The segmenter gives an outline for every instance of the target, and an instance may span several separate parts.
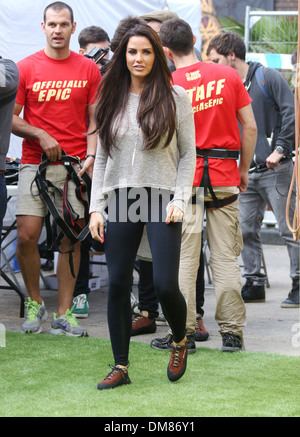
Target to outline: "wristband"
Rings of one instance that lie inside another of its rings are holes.
[[[96,157],[96,156],[92,154],[89,154],[85,156],[85,160],[86,159],[89,157],[91,157],[95,159]]]

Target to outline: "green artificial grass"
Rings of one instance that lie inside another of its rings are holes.
[[[147,344],[135,341],[131,342],[129,375],[133,384],[102,392],[96,389],[98,383],[109,372],[108,363],[113,363],[110,341],[106,339],[88,338],[70,338],[62,336],[40,335],[23,335],[19,333],[6,332],[6,347],[0,348],[0,417],[7,417],[180,417],[300,417],[300,392],[299,387],[300,361],[298,357],[246,352],[228,353],[200,347],[195,354],[189,355],[187,373],[176,383],[169,382],[167,376],[167,367],[170,353],[154,350]]]

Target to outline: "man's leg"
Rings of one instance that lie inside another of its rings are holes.
[[[153,282],[153,272],[152,261],[147,261],[140,259],[138,260],[139,270],[139,282],[138,287],[139,295],[139,303],[138,307],[140,311],[148,311],[148,317],[153,320],[158,316],[158,301],[155,290]]]
[[[19,173],[18,194],[16,206],[17,228],[17,244],[16,257],[30,298],[39,304],[41,303],[39,284],[40,268],[40,256],[38,244],[42,229],[44,217],[46,215],[47,209],[38,194],[36,184],[33,184],[38,165],[21,164]]]
[[[72,255],[73,259],[73,265],[75,276],[75,278],[72,276],[69,259],[70,244],[70,240],[65,237],[62,241],[60,248],[60,252],[58,258],[57,268],[58,288],[58,302],[57,317],[64,315],[71,305],[75,285],[80,263],[80,243],[78,242],[73,245],[73,251]]]
[[[17,245],[16,256],[23,278],[27,291],[31,299],[41,305],[42,301],[40,295],[39,281],[40,271],[40,256],[38,248],[38,244],[43,224],[43,217],[21,215],[17,217]]]
[[[194,204],[189,204],[186,210],[183,222],[180,259],[179,280],[179,286],[182,293],[185,298],[187,306],[187,318],[186,329],[187,335],[191,335],[194,336],[196,324],[196,284],[200,258],[202,239],[202,226],[203,222],[204,206],[203,202],[200,201]]]
[[[239,205],[241,221],[241,225],[244,247],[241,253],[244,267],[244,277],[247,279],[242,288],[242,296],[245,302],[265,302],[265,292],[266,276],[265,272],[261,272],[263,249],[262,251],[261,232],[261,227],[267,204],[267,197],[265,191],[266,185],[260,181],[267,172],[249,174],[249,183],[246,192],[240,194],[239,201]]]
[[[205,273],[205,260],[203,248],[203,232],[202,230],[201,246],[200,259],[196,283],[196,324],[194,338],[195,341],[205,341],[209,338],[209,334],[205,328],[203,320],[204,312],[203,305],[204,307],[205,279],[204,280]]]
[[[276,184],[270,184],[266,191],[268,196],[269,204],[275,216],[278,226],[280,234],[287,248],[290,261],[290,275],[292,282],[292,286],[287,298],[282,302],[281,307],[284,308],[295,308],[299,307],[299,241],[295,241],[292,233],[287,225],[286,214],[287,195],[289,191],[292,179],[293,171],[293,165],[291,161],[289,162],[283,162],[280,166],[275,169],[276,177]],[[296,195],[295,184],[291,194],[289,212],[289,224],[293,224],[294,213],[296,202]]]
[[[237,349],[242,348],[243,330],[246,324],[246,312],[244,303],[241,294],[241,273],[238,262],[238,258],[243,244],[239,220],[239,215],[238,200],[231,204],[220,208],[206,210],[207,218],[207,237],[210,250],[210,264],[212,272],[216,297],[216,320],[219,326],[224,348],[224,335],[233,335],[238,337],[240,345]],[[234,187],[214,187],[217,198],[221,199],[234,193]],[[237,350],[234,346],[231,350]]]
[[[40,295],[39,281],[40,271],[40,256],[38,248],[38,241],[41,233],[43,221],[43,217],[19,215],[17,218],[17,248],[16,253],[17,259],[29,296],[28,300],[25,304],[26,308],[26,315],[25,320],[22,326],[21,332],[27,334],[39,334],[42,330],[41,324],[44,323],[48,316],[45,306]]]
[[[244,276],[251,278],[258,279],[260,275],[262,260],[262,249],[260,233],[261,231],[261,227],[267,203],[262,194],[263,189],[259,185],[259,175],[255,174],[249,176],[249,183],[246,192],[240,194],[239,199],[239,206],[241,223],[241,227],[243,238],[243,249],[241,253],[244,266]]]
[[[133,336],[150,333],[154,333],[156,330],[156,324],[155,319],[158,315],[158,301],[155,290],[153,280],[153,273],[152,262],[139,259],[137,260],[139,267],[139,274],[138,293],[139,303],[138,307],[140,311],[140,315],[135,315],[133,318],[132,325],[131,336]]]
[[[72,313],[75,317],[80,318],[87,318],[89,309],[89,296],[90,290],[89,286],[90,270],[90,252],[92,244],[92,238],[89,233],[88,236],[81,242],[80,247],[80,263],[77,277],[73,294],[73,302]]]
[[[274,183],[269,185],[266,189],[266,191],[268,198],[268,202],[275,216],[278,226],[280,234],[287,247],[288,253],[290,260],[290,276],[292,280],[297,279],[299,280],[299,241],[294,241],[292,233],[288,227],[286,219],[286,208],[288,191],[289,191],[292,178],[293,168],[292,162],[285,162],[275,169],[276,179],[274,177]],[[293,220],[296,201],[296,196],[295,185],[291,194],[289,213],[289,220],[291,224],[293,224]]]
[[[67,316],[70,325],[64,333],[70,335],[81,336],[87,334],[79,328],[75,317],[71,313],[70,309],[79,268],[80,262],[80,242],[75,242],[72,249],[70,240],[65,236],[61,242],[59,249],[59,253],[57,265],[58,293],[58,304],[57,313],[53,319],[50,332],[54,334],[60,333],[59,323],[56,323],[56,319],[58,319],[62,316]],[[71,180],[68,184],[68,200],[80,218],[77,221],[78,225],[83,229],[85,225],[84,212],[84,207],[82,203],[76,196],[75,183]],[[56,187],[63,189],[65,183],[67,170],[62,166],[57,165],[53,166],[48,166],[46,176]],[[62,199],[57,189],[54,193],[54,202],[61,216]],[[74,251],[71,253],[75,278],[72,274],[70,264],[70,248]]]
[[[80,263],[80,243],[76,242],[73,246],[73,249],[71,246],[70,240],[64,237],[61,243],[57,266],[58,292],[58,306],[57,313],[53,315],[50,330],[50,334],[58,335],[62,334],[75,337],[84,337],[89,336],[87,332],[79,326],[76,317],[72,314],[70,309],[75,285]],[[72,249],[72,253],[73,270],[75,277],[73,277],[70,264],[70,249]]]

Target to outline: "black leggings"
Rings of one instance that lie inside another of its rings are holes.
[[[129,345],[132,325],[130,296],[134,263],[143,232],[144,225],[146,226],[153,262],[153,276],[155,289],[164,314],[171,328],[175,342],[179,342],[185,337],[186,313],[186,302],[179,289],[178,279],[182,224],[180,222],[167,224],[165,222],[164,204],[161,209],[160,220],[156,221],[144,220],[133,221],[128,219],[120,218],[119,212],[118,191],[116,191],[116,214],[111,221],[109,212],[105,241],[105,248],[106,258],[109,275],[108,298],[108,305],[107,310],[110,335],[115,364],[128,365]],[[151,213],[151,193],[148,189],[148,220]],[[127,212],[136,199],[128,199]]]

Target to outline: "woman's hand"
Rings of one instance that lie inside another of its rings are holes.
[[[90,216],[90,220],[89,229],[91,233],[92,238],[102,243],[104,243],[104,220],[103,215],[99,212],[92,212]]]
[[[169,224],[170,222],[174,222],[174,223],[183,219],[184,214],[182,210],[178,207],[174,206],[170,206],[166,219],[166,224]]]

